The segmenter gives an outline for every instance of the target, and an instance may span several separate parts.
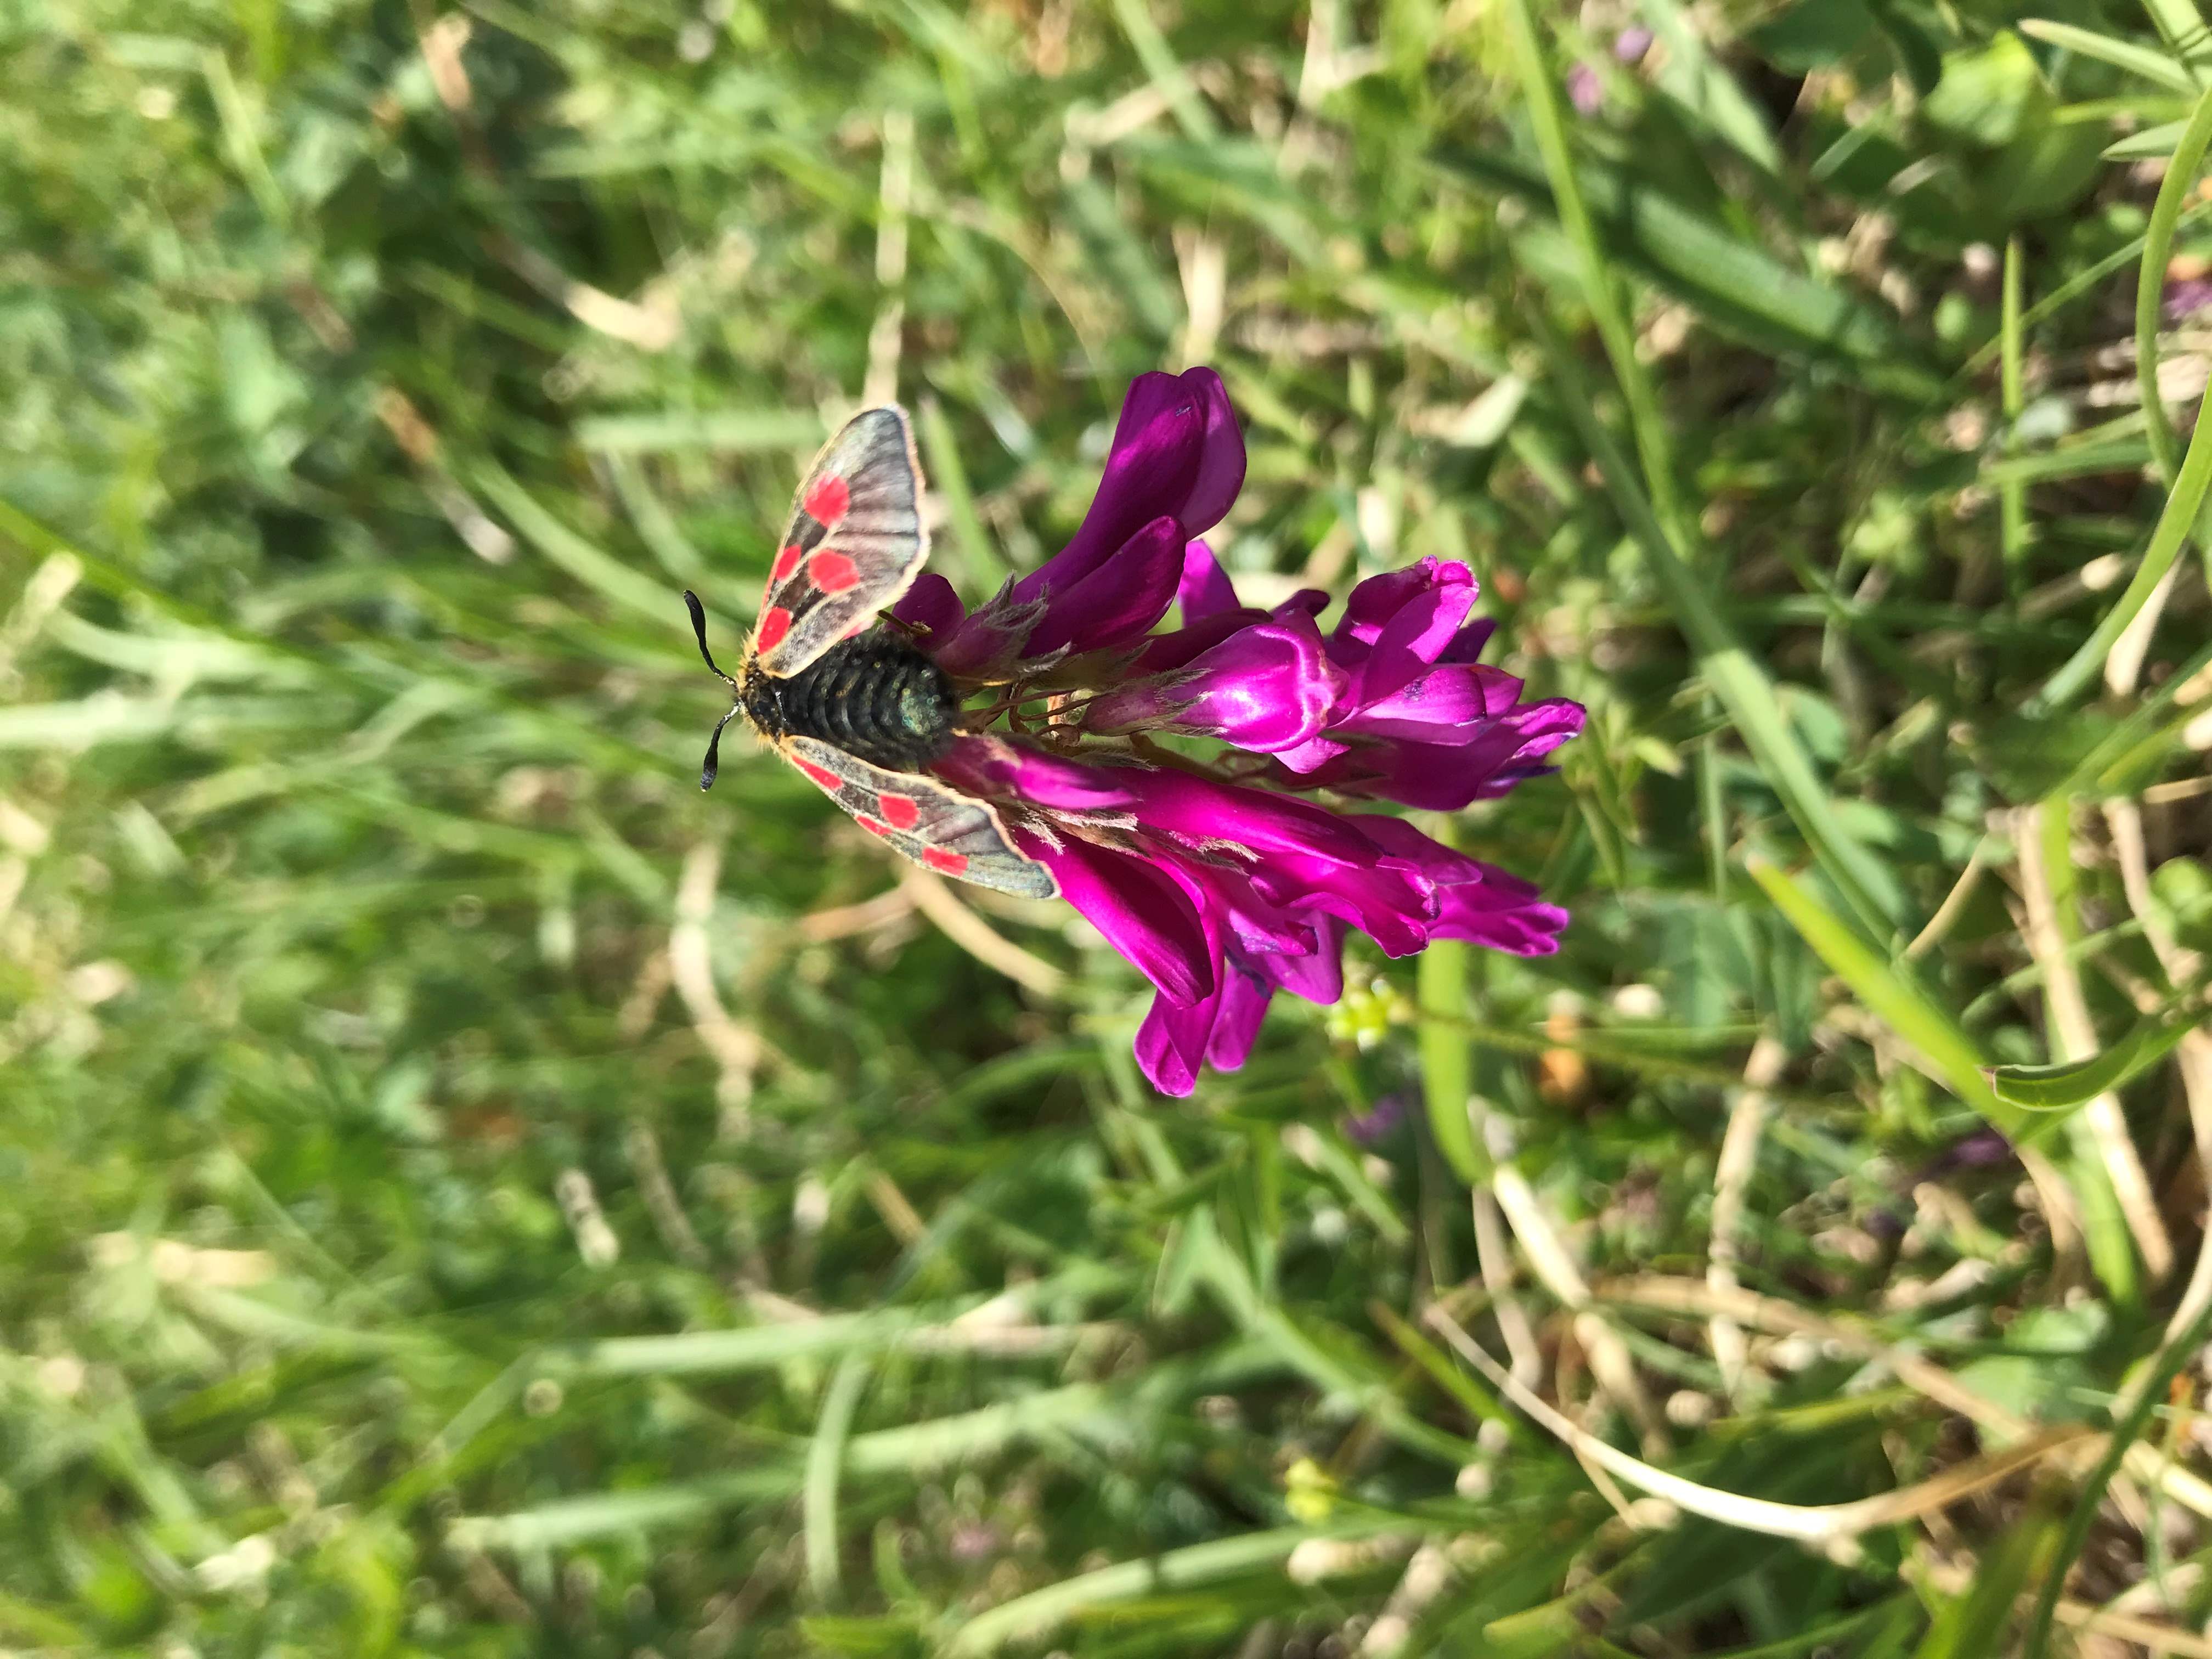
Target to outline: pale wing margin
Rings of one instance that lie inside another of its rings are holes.
[[[1015,848],[995,811],[988,805],[923,775],[896,772],[872,765],[833,745],[811,738],[792,737],[785,743],[794,757],[839,778],[836,803],[904,856],[926,868],[1019,897],[1056,898],[1059,890],[1049,870]],[[912,822],[901,828],[894,821],[907,815],[904,809],[886,807],[886,800],[911,804]]]
[[[902,410],[888,404],[856,414],[830,441],[801,483],[763,599],[762,618],[781,616],[772,638],[756,633],[760,667],[777,678],[793,675],[840,640],[866,627],[911,586],[928,556],[928,535],[921,514],[923,483],[909,421]]]

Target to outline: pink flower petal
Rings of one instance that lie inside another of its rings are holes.
[[[1191,892],[1166,866],[1066,837],[1058,849],[1017,831],[1022,850],[1047,866],[1059,884],[1062,896],[1171,1002],[1186,1007],[1211,996],[1217,984],[1217,953]]]

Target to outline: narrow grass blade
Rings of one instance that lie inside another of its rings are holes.
[[[689,587],[706,586],[712,574],[702,556],[686,538],[672,516],[636,465],[624,455],[602,454],[600,462],[637,532],[672,579]]]
[[[2178,444],[2158,386],[2159,327],[2168,258],[2179,213],[2192,192],[2208,143],[2212,142],[2212,89],[2208,89],[2197,105],[2176,143],[2151,214],[2138,280],[2136,313],[2136,369],[2142,410],[2159,473],[2170,489],[2174,486]]]
[[[2212,1302],[2208,1302],[2185,1329],[2171,1336],[2148,1363],[2148,1374],[2139,1379],[2133,1405],[2109,1437],[2106,1450],[2084,1482],[2054,1559],[2045,1568],[2023,1649],[2027,1659],[2045,1659],[2059,1601],[2073,1562],[2079,1557],[2101,1509],[2106,1492],[2131,1446],[2142,1437],[2155,1412],[2166,1406],[2170,1382],[2197,1354],[2212,1328]]]
[[[2023,330],[2021,325],[2023,257],[2021,239],[2016,234],[2006,242],[2001,298],[2002,406],[2007,426],[2007,449],[2011,450],[2017,443],[2017,422],[2025,406]],[[2009,583],[2015,596],[2022,585],[2029,544],[2025,481],[2014,477],[2000,484],[2002,548]]]
[[[2199,91],[2198,82],[2186,69],[2160,52],[2112,35],[2048,19],[2022,19],[2016,27],[2028,37],[2100,61],[2178,93],[2192,97]]]
[[[239,86],[225,53],[210,47],[203,55],[203,69],[229,158],[256,202],[273,226],[288,227],[291,217],[290,206],[270,167],[256,131],[260,122]]]
[[[614,602],[665,623],[681,617],[681,603],[678,592],[635,570],[576,533],[539,504],[520,483],[495,463],[484,462],[471,471],[477,489],[500,507],[526,539],[565,572]]]
[[[1511,0],[1507,16],[1516,63],[1563,227],[1575,251],[1584,291],[1624,392],[1644,471],[1644,490],[1638,490],[1607,433],[1570,383],[1564,401],[1590,447],[1699,660],[1699,666],[1851,908],[1877,935],[1899,925],[1903,897],[1881,866],[1844,830],[1806,755],[1782,715],[1771,684],[1743,649],[1678,550],[1692,544],[1693,529],[1677,501],[1663,422],[1581,192],[1528,0]],[[1573,373],[1567,352],[1543,330],[1553,368]]]
[[[2140,1021],[2124,1038],[2087,1059],[2045,1065],[2002,1065],[1985,1068],[1985,1075],[1998,1098],[2027,1109],[2043,1112],[2068,1110],[2121,1086],[2155,1063],[2197,1027],[2190,1018],[2153,1018]]]
[[[2130,438],[2084,442],[1990,463],[1982,469],[1982,480],[2002,489],[2013,485],[2135,471],[2153,459],[2146,439]]]
[[[819,416],[797,410],[735,410],[714,411],[672,411],[593,417],[576,422],[575,437],[584,447],[609,453],[632,454],[702,450],[732,453],[777,453],[818,444],[825,434]]]
[[[2197,0],[2143,0],[2143,9],[2149,15],[2163,42],[2197,75],[2202,85],[2207,69],[2212,67],[2212,27],[2209,27]]]
[[[1276,1375],[1274,1364],[1255,1365],[1249,1353],[1199,1370],[1164,1368],[1110,1388],[1094,1383],[1071,1384],[929,1421],[852,1436],[845,1442],[841,1468],[847,1476],[924,1475],[932,1471],[1000,1453],[1009,1446],[1080,1428],[1089,1421],[1125,1421],[1133,1398],[1156,1389],[1163,1399],[1180,1399],[1194,1389],[1249,1382],[1255,1375]],[[564,1546],[616,1534],[694,1521],[739,1504],[785,1501],[803,1492],[807,1467],[796,1455],[769,1455],[753,1467],[726,1475],[554,1502],[503,1515],[468,1516],[453,1523],[455,1540],[486,1547],[531,1548]]]
[[[1779,175],[1784,163],[1765,117],[1729,71],[1713,55],[1677,0],[1641,0],[1640,10],[1667,55],[1658,71],[1658,85],[1710,130],[1769,174]]]
[[[184,716],[185,708],[168,698],[130,698],[119,693],[103,691],[75,702],[24,705],[0,709],[0,750],[48,749],[79,751],[113,741],[148,741],[165,736]]]
[[[2031,715],[2045,714],[2072,702],[2100,673],[2106,657],[2172,568],[2192,532],[2212,480],[2212,422],[2198,419],[2174,484],[2156,523],[2145,553],[2126,589],[2082,646],[2053,674],[2022,711]]]
[[[597,1494],[544,1504],[511,1514],[465,1516],[453,1522],[448,1537],[465,1547],[526,1550],[562,1547],[605,1537],[687,1522],[738,1505],[787,1500],[801,1483],[799,1466],[793,1460],[769,1462],[709,1480]]]
[[[1507,28],[1530,120],[1552,190],[1560,224],[1577,257],[1583,293],[1621,390],[1644,474],[1644,486],[1661,521],[1681,540],[1686,526],[1676,481],[1669,438],[1650,374],[1636,351],[1634,336],[1582,191],[1557,97],[1536,29],[1529,0],[1509,0],[1506,9]]]
[[[2181,142],[2189,125],[2185,118],[2154,125],[2116,141],[2100,152],[2102,159],[2116,161],[2170,158]]]
[[[868,1363],[860,1355],[848,1353],[833,1374],[809,1449],[802,1499],[804,1546],[809,1583],[817,1598],[825,1601],[836,1595],[839,1587],[839,1554],[836,1516],[839,1474],[852,1420],[869,1373]]]
[[[918,424],[927,479],[945,504],[946,524],[976,595],[988,594],[1011,573],[985,532],[955,437],[940,404],[935,398],[925,398],[920,406]]]
[[[1941,1072],[1958,1097],[2009,1138],[2017,1140],[2026,1136],[2033,1120],[2019,1108],[1998,1097],[1986,1079],[1983,1060],[1967,1035],[1918,985],[1887,965],[1844,923],[1792,877],[1766,861],[1754,859],[1748,866],[1754,879],[1824,963],[1846,983],[1858,1000],[1923,1055]]]
[[[951,1659],[991,1654],[1013,1642],[1040,1639],[1084,1611],[1139,1596],[1170,1594],[1275,1569],[1299,1544],[1310,1539],[1358,1539],[1403,1528],[1402,1517],[1377,1514],[1320,1528],[1283,1528],[1193,1545],[1099,1569],[1019,1597],[980,1613],[958,1628],[942,1651]]]
[[[1965,1592],[1939,1609],[1924,1639],[1914,1651],[1913,1659],[1984,1659],[2008,1650],[2015,1603],[2047,1569],[2058,1543],[2058,1529],[2047,1497],[2041,1497],[2008,1526],[2003,1536],[1984,1553]]]
[[[546,1350],[545,1363],[564,1375],[599,1377],[696,1376],[738,1373],[773,1368],[793,1359],[845,1353],[860,1347],[889,1347],[903,1334],[921,1327],[921,1321],[910,1312],[899,1310],[860,1313],[725,1330],[687,1332],[662,1336],[622,1337]]]
[[[1113,10],[1151,82],[1167,103],[1187,138],[1195,143],[1215,139],[1219,131],[1212,113],[1143,0],[1113,0]]]

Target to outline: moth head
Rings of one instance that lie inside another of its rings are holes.
[[[738,681],[720,669],[712,655],[705,639],[705,616],[703,606],[695,593],[686,589],[684,594],[699,648],[707,666],[730,688],[733,702],[714,726],[702,767],[701,787],[702,792],[712,787],[719,769],[719,742],[724,728],[740,711]]]

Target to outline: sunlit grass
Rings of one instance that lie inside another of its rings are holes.
[[[2201,324],[2170,304],[2212,255],[2192,190],[2212,106],[2188,7],[2058,4],[2026,36],[1937,6],[1078,6],[236,8],[63,0],[0,25],[0,1646],[98,1653],[2001,1653],[2107,1637],[2202,1652],[2211,1493],[2192,1435],[2212,1046],[2197,1029],[2211,933]],[[1250,480],[1216,548],[1261,599],[1439,556],[1473,566],[1510,671],[1592,711],[1559,774],[1458,817],[1453,836],[1575,911],[1558,957],[1353,956],[1341,1006],[1279,1005],[1251,1064],[1178,1104],[1149,1096],[1128,1054],[1142,984],[1065,909],[916,887],[799,777],[739,745],[712,798],[694,780],[723,692],[697,666],[680,592],[737,639],[804,457],[865,396],[908,404],[941,510],[933,563],[975,599],[1058,547],[1081,515],[1128,378],[1217,365],[1246,423]]]

